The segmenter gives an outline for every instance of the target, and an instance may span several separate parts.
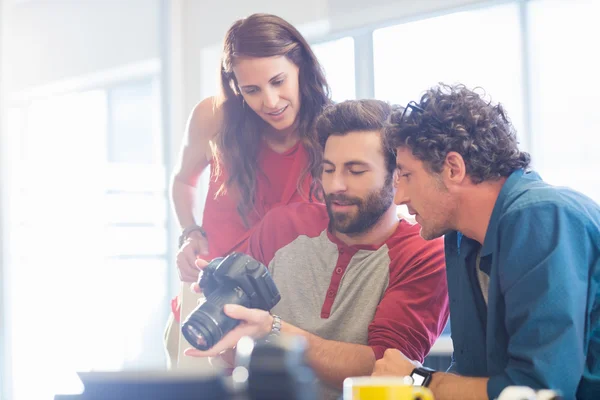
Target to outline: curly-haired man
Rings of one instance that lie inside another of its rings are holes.
[[[394,116],[392,126],[387,129],[387,141],[397,152],[396,204],[405,204],[421,226],[421,237],[432,240],[445,234],[445,249],[454,351],[452,373],[430,372],[427,380],[437,400],[495,399],[506,387],[515,385],[559,390],[565,399],[600,399],[600,207],[590,199],[570,189],[551,186],[530,170],[530,155],[519,150],[515,132],[502,106],[487,101],[483,96],[460,85],[450,86],[442,84],[427,91],[418,102],[410,102],[405,111]],[[416,368],[397,351],[388,350],[383,359],[376,363],[374,375],[427,375],[427,371]]]

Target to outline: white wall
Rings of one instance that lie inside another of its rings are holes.
[[[5,257],[1,256],[7,253],[5,226],[5,208],[6,184],[4,178],[1,173],[6,167],[5,154],[0,151],[0,400],[6,400],[9,398],[10,388],[8,373],[10,365],[10,344],[8,340],[6,332],[2,330],[8,319],[6,315],[7,293],[6,286]],[[4,4],[4,0],[0,0],[0,150],[5,144],[5,133],[4,128],[5,124],[4,111],[4,81],[3,76],[4,36],[5,19]]]
[[[5,41],[6,45],[4,57],[7,91],[17,91],[96,72],[120,67],[159,57],[159,0],[44,0],[7,0],[5,6],[5,15],[3,23],[6,34]]]
[[[271,13],[280,16],[300,28],[306,28],[312,24],[322,22],[326,22],[329,28],[326,32],[317,32],[317,34],[334,34],[340,31],[359,28],[369,24],[399,19],[436,12],[472,4],[485,2],[485,0],[428,0],[424,1],[404,0],[320,0],[288,1],[255,0],[251,1],[241,0],[220,0],[218,8],[213,5],[208,7],[204,1],[194,0],[179,0],[184,4],[187,31],[194,46],[201,47],[221,41],[227,29],[235,19],[257,12]],[[302,32],[310,36],[315,36],[312,32]]]

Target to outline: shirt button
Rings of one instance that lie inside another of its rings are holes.
[[[328,297],[333,297],[334,296],[334,292],[333,291],[329,291],[328,293]]]
[[[344,253],[344,249],[342,249],[344,248],[340,249],[340,254],[343,254]]]
[[[342,268],[338,268],[340,267],[336,268],[336,270],[335,270],[337,274],[341,274],[342,272]]]

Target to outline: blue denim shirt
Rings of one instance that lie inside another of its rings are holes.
[[[451,317],[451,333],[454,345],[454,363],[450,370],[461,375],[479,377],[490,377],[487,387],[488,398],[495,399],[506,386],[515,385],[561,390],[565,399],[600,399],[600,207],[590,199],[570,189],[549,186],[536,173],[517,170],[507,179],[495,204],[486,234],[483,246],[458,232],[448,233],[445,238],[445,246]],[[481,249],[480,268],[490,276],[487,308],[478,282],[475,264],[478,250]]]

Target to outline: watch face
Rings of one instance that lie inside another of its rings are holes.
[[[425,380],[425,376],[419,375],[418,373],[414,373],[410,376],[413,378],[413,386],[423,386],[423,384]]]

